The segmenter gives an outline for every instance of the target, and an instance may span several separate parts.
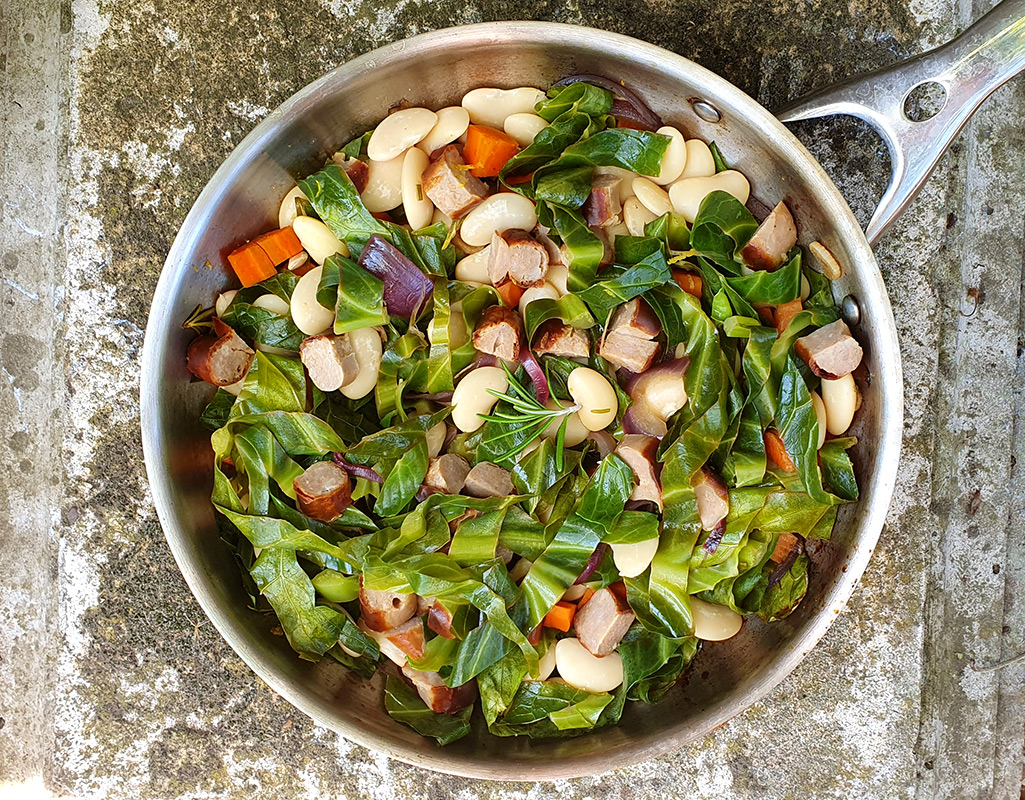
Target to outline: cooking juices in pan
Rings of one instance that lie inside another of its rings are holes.
[[[306,660],[330,656],[363,676],[386,670],[385,706],[394,718],[445,744],[466,734],[477,701],[491,733],[561,737],[617,723],[627,701],[655,702],[671,688],[706,641],[729,640],[752,614],[772,623],[802,602],[811,566],[804,542],[830,535],[839,505],[858,498],[847,432],[860,400],[852,374],[863,353],[835,308],[830,286],[841,268],[818,242],[803,251],[785,201],[751,214],[748,181],[717,148],[664,124],[635,94],[607,80],[581,75],[548,88],[474,89],[456,106],[439,109],[400,107],[288,192],[280,205],[279,228],[240,245],[228,258],[242,288],[227,291],[185,323],[199,332],[186,353],[191,372],[219,389],[202,415],[215,455],[213,501],[256,608],[273,611],[293,648]]]

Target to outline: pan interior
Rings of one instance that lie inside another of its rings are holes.
[[[486,778],[532,780],[598,773],[655,756],[707,733],[760,698],[788,674],[825,631],[863,571],[880,530],[893,488],[902,424],[900,365],[892,314],[876,264],[850,210],[816,162],[776,119],[736,88],[685,59],[627,37],[572,26],[526,23],[493,23],[435,32],[384,48],[343,66],[302,91],[260,124],[219,169],[191,211],[169,254],[154,300],[145,345],[142,406],[147,466],[159,515],[172,550],[194,594],[223,635],[257,673],[287,699],[320,723],[351,739],[405,761],[453,773]],[[297,658],[282,637],[270,634],[275,620],[247,610],[236,566],[218,538],[209,497],[211,480],[208,436],[197,420],[210,388],[190,381],[183,360],[189,337],[179,324],[197,304],[209,305],[214,294],[231,283],[225,256],[234,246],[276,225],[278,203],[297,178],[316,170],[339,146],[378,122],[399,101],[436,108],[457,103],[465,91],[480,86],[546,85],[578,72],[598,74],[622,81],[645,98],[656,112],[688,136],[716,142],[731,165],[749,177],[755,197],[769,207],[785,198],[796,219],[802,243],[822,240],[845,268],[835,296],[856,295],[863,309],[858,332],[872,377],[853,433],[862,440],[854,452],[862,501],[843,509],[832,540],[814,550],[814,576],[805,601],[791,617],[770,627],[749,619],[734,641],[707,644],[686,679],[656,706],[630,703],[619,726],[583,738],[562,740],[495,739],[480,723],[467,738],[441,750],[391,720],[383,710],[380,678],[365,683],[328,659],[314,666]],[[722,117],[713,123],[706,109],[696,100],[711,104]]]

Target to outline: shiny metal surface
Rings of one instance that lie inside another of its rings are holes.
[[[996,89],[1025,68],[1025,0],[1005,0],[950,43],[902,63],[842,82],[779,110],[779,119],[788,122],[841,114],[862,118],[878,130],[890,150],[892,179],[865,231],[868,242],[874,243],[912,199],[974,111]],[[945,101],[935,115],[917,122],[906,114],[906,102],[916,88],[938,83],[945,91]]]
[[[169,253],[153,302],[144,348],[142,387],[143,443],[154,500],[170,547],[192,591],[219,631],[256,673],[285,698],[320,723],[361,744],[408,763],[457,774],[491,779],[540,780],[602,772],[660,755],[708,733],[770,692],[816,644],[849,598],[873,551],[891,498],[899,458],[903,413],[900,355],[889,301],[871,250],[850,209],[817,162],[774,116],[726,81],[680,56],[620,35],[568,25],[514,22],[483,24],[434,32],[382,48],[343,66],[301,91],[256,127],[213,176],[189,214]],[[183,357],[189,337],[179,324],[198,303],[209,305],[216,291],[230,283],[225,256],[235,245],[274,225],[280,196],[345,141],[377,123],[398,100],[437,107],[457,101],[466,90],[479,86],[542,85],[573,73],[598,73],[622,80],[688,135],[716,141],[730,163],[750,177],[754,197],[770,206],[784,198],[796,217],[802,243],[820,239],[842,263],[845,272],[834,288],[837,299],[853,293],[859,300],[862,322],[857,328],[871,376],[853,433],[863,440],[854,453],[863,499],[843,509],[832,540],[813,550],[815,571],[807,597],[793,616],[771,627],[750,619],[733,641],[707,644],[687,679],[657,705],[630,704],[619,726],[579,739],[543,741],[495,739],[479,723],[469,737],[441,750],[388,718],[381,703],[381,681],[363,682],[327,660],[315,665],[299,660],[282,637],[270,634],[274,619],[247,610],[236,564],[218,539],[210,501],[210,455],[207,436],[196,421],[210,388],[190,382]],[[690,99],[713,98],[721,119],[710,123],[696,115]]]

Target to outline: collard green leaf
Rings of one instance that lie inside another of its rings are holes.
[[[383,282],[368,272],[350,259],[340,255],[333,255],[325,260],[318,290],[318,302],[330,308],[335,307],[334,334],[340,334],[364,328],[388,324],[389,318],[383,301]]]
[[[785,617],[794,611],[805,595],[808,587],[808,572],[810,560],[806,553],[801,553],[788,571],[766,590],[761,606],[758,611],[759,616],[766,622],[771,622]]]
[[[232,411],[232,416],[256,414],[263,412],[306,412],[307,385],[304,367],[298,359],[265,353],[257,351]]]
[[[850,437],[828,440],[819,450],[819,459],[822,471],[823,484],[835,495],[846,501],[854,501],[858,499],[859,493],[852,462],[847,450],[857,444],[857,439]]]
[[[261,552],[250,572],[261,593],[271,605],[290,644],[304,659],[317,660],[337,643],[348,618],[343,612],[315,604],[315,591],[311,580],[297,563],[295,553],[284,549],[270,548]]]
[[[672,276],[664,255],[660,251],[655,253],[622,272],[614,278],[599,281],[575,294],[585,301],[596,318],[604,324],[615,307],[671,280]]]
[[[739,277],[729,277],[725,279],[731,287],[753,305],[775,305],[796,300],[800,293],[801,276],[800,261],[800,250],[785,266],[772,272],[760,270],[752,274]]]
[[[398,513],[414,498],[426,475],[429,463],[429,459],[425,435],[412,448],[401,455],[387,475],[374,508],[375,513],[384,516],[390,516]]]
[[[227,422],[232,408],[236,400],[236,396],[222,388],[218,388],[213,398],[204,409],[200,417],[200,423],[209,430],[213,431],[224,426]]]
[[[298,182],[299,187],[315,208],[319,217],[335,235],[348,246],[353,255],[358,256],[369,237],[375,233],[391,241],[390,232],[384,225],[373,217],[363,204],[357,191],[345,171],[331,162],[322,170]]]
[[[558,319],[575,328],[586,329],[593,327],[596,323],[587,306],[579,296],[571,293],[556,300],[549,298],[542,298],[529,303],[526,308],[523,320],[528,341],[532,341],[536,331],[544,322],[554,319]]]
[[[704,198],[700,206],[690,233],[690,246],[701,255],[722,266],[728,266],[757,229],[758,225],[750,211],[732,195],[722,191],[714,191]]]
[[[575,730],[589,730],[593,728],[604,710],[613,700],[613,696],[607,692],[591,694],[587,697],[571,705],[556,711],[551,712],[548,716],[549,721],[560,731]]]
[[[659,534],[660,524],[657,514],[639,511],[624,511],[617,519],[603,540],[608,544],[633,544],[657,538]]]
[[[411,689],[398,676],[388,675],[385,687],[385,707],[389,715],[397,721],[411,728],[421,735],[433,738],[441,745],[450,744],[467,735],[470,731],[470,717],[472,713],[472,706],[454,715],[436,713],[427,707],[415,692]]]
[[[450,319],[451,309],[448,289],[446,281],[435,281],[433,295],[434,308],[428,331],[430,346],[428,358],[427,391],[433,393],[452,391],[454,387],[453,368],[450,329]]]

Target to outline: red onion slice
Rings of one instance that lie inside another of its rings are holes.
[[[362,478],[378,484],[383,484],[384,480],[382,476],[372,468],[365,466],[353,464],[347,461],[342,454],[337,452],[333,454],[333,461],[344,469],[351,475],[358,478]]]
[[[380,235],[374,234],[368,240],[359,259],[359,265],[384,282],[384,300],[389,314],[407,319],[413,319],[421,313],[433,292],[433,285],[424,273],[400,251]]]
[[[614,96],[614,102],[610,113],[619,120],[629,123],[626,127],[633,127],[644,130],[655,131],[662,127],[664,123],[636,93],[617,82],[601,76],[586,74],[567,77],[559,81],[554,85],[568,85],[579,82],[585,82],[610,91]]]
[[[550,398],[550,387],[546,376],[544,370],[528,346],[524,346],[522,350],[519,359],[535,387],[535,392],[538,402],[543,405],[547,404]]]
[[[591,555],[584,569],[575,581],[575,585],[584,583],[588,580],[598,567],[608,548],[607,544],[601,541]]]

